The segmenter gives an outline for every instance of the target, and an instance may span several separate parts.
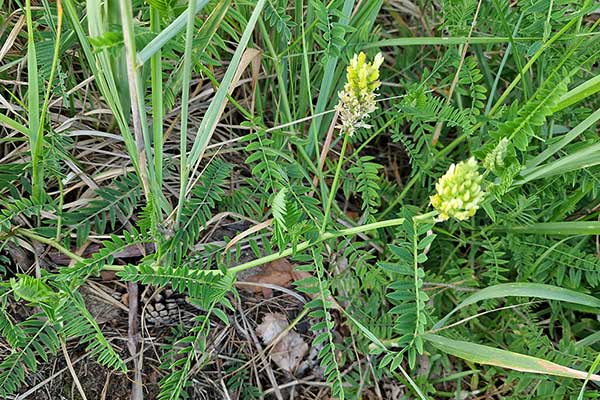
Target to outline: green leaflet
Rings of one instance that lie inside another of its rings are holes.
[[[569,75],[565,73],[561,74],[557,74],[546,80],[533,97],[533,98],[520,108],[516,117],[506,122],[499,126],[496,132],[492,133],[492,136],[500,139],[506,136],[516,148],[524,152],[528,148],[529,141],[534,134],[534,128],[541,126],[545,121],[547,116],[551,115],[560,98],[568,90]]]

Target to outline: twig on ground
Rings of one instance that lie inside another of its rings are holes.
[[[61,339],[61,348],[66,361],[67,367],[73,379],[73,381],[77,389],[83,400],[87,400],[85,393],[75,371],[66,347],[65,341]]]
[[[139,342],[138,323],[138,283],[128,282],[128,304],[129,308],[128,325],[128,338],[127,342],[129,351],[133,358],[133,366],[134,378],[132,384],[132,400],[142,400],[143,398],[141,367],[141,363],[140,359],[144,356],[142,351],[138,356],[137,350]]]

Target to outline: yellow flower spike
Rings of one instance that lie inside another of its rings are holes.
[[[440,178],[436,184],[436,194],[430,197],[430,201],[432,205],[439,213],[439,219],[443,221],[452,217],[462,221],[474,216],[485,195],[481,185],[483,178],[477,170],[478,166],[477,162],[473,157],[468,160],[451,165],[446,173]]]
[[[351,136],[358,127],[370,127],[363,121],[376,109],[375,98],[377,96],[376,89],[380,86],[379,75],[379,69],[384,60],[382,54],[378,53],[372,62],[367,62],[367,56],[362,52],[353,56],[347,68],[346,83],[343,90],[339,94],[340,101],[338,107],[341,122],[340,129]]]

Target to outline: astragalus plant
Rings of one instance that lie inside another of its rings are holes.
[[[79,396],[86,397],[69,354],[81,351],[111,371],[128,377],[134,400],[153,393],[146,366],[156,361],[159,399],[187,398],[217,375],[211,396],[247,399],[306,392],[305,398],[432,398],[581,399],[598,397],[600,274],[598,238],[600,234],[599,47],[597,4],[591,1],[444,0],[440,1],[264,0],[116,1],[0,1],[0,212],[0,394],[4,399],[37,386],[37,372],[53,358],[64,359]],[[247,274],[261,267],[262,274],[282,259],[294,265],[293,285],[263,284],[303,303],[285,332],[310,324],[305,333],[317,360],[308,378],[274,369],[262,352],[250,357],[246,346],[260,346],[257,338],[239,336],[241,319],[252,328],[243,309]],[[143,319],[146,292],[162,288],[178,294],[196,309],[188,327],[171,327],[158,353]],[[107,281],[126,289],[126,341],[97,319],[85,297],[85,287]],[[236,232],[217,235],[223,224],[236,222]],[[223,332],[237,332],[228,343]]]

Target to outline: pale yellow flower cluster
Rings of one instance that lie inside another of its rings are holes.
[[[452,217],[461,220],[465,220],[473,216],[476,212],[485,195],[481,185],[483,178],[477,170],[478,168],[477,162],[473,157],[468,160],[460,162],[457,164],[452,164],[448,170],[439,180],[436,184],[436,194],[430,197],[431,205],[438,211],[440,220],[446,220]]]
[[[367,62],[366,55],[362,53],[355,54],[347,68],[347,81],[343,89],[339,94],[340,101],[338,105],[338,109],[341,123],[340,126],[342,133],[352,135],[357,128],[370,126],[363,121],[377,108],[375,101],[377,95],[376,90],[380,85],[379,76],[379,69],[384,60],[382,54],[378,53],[372,62]]]

